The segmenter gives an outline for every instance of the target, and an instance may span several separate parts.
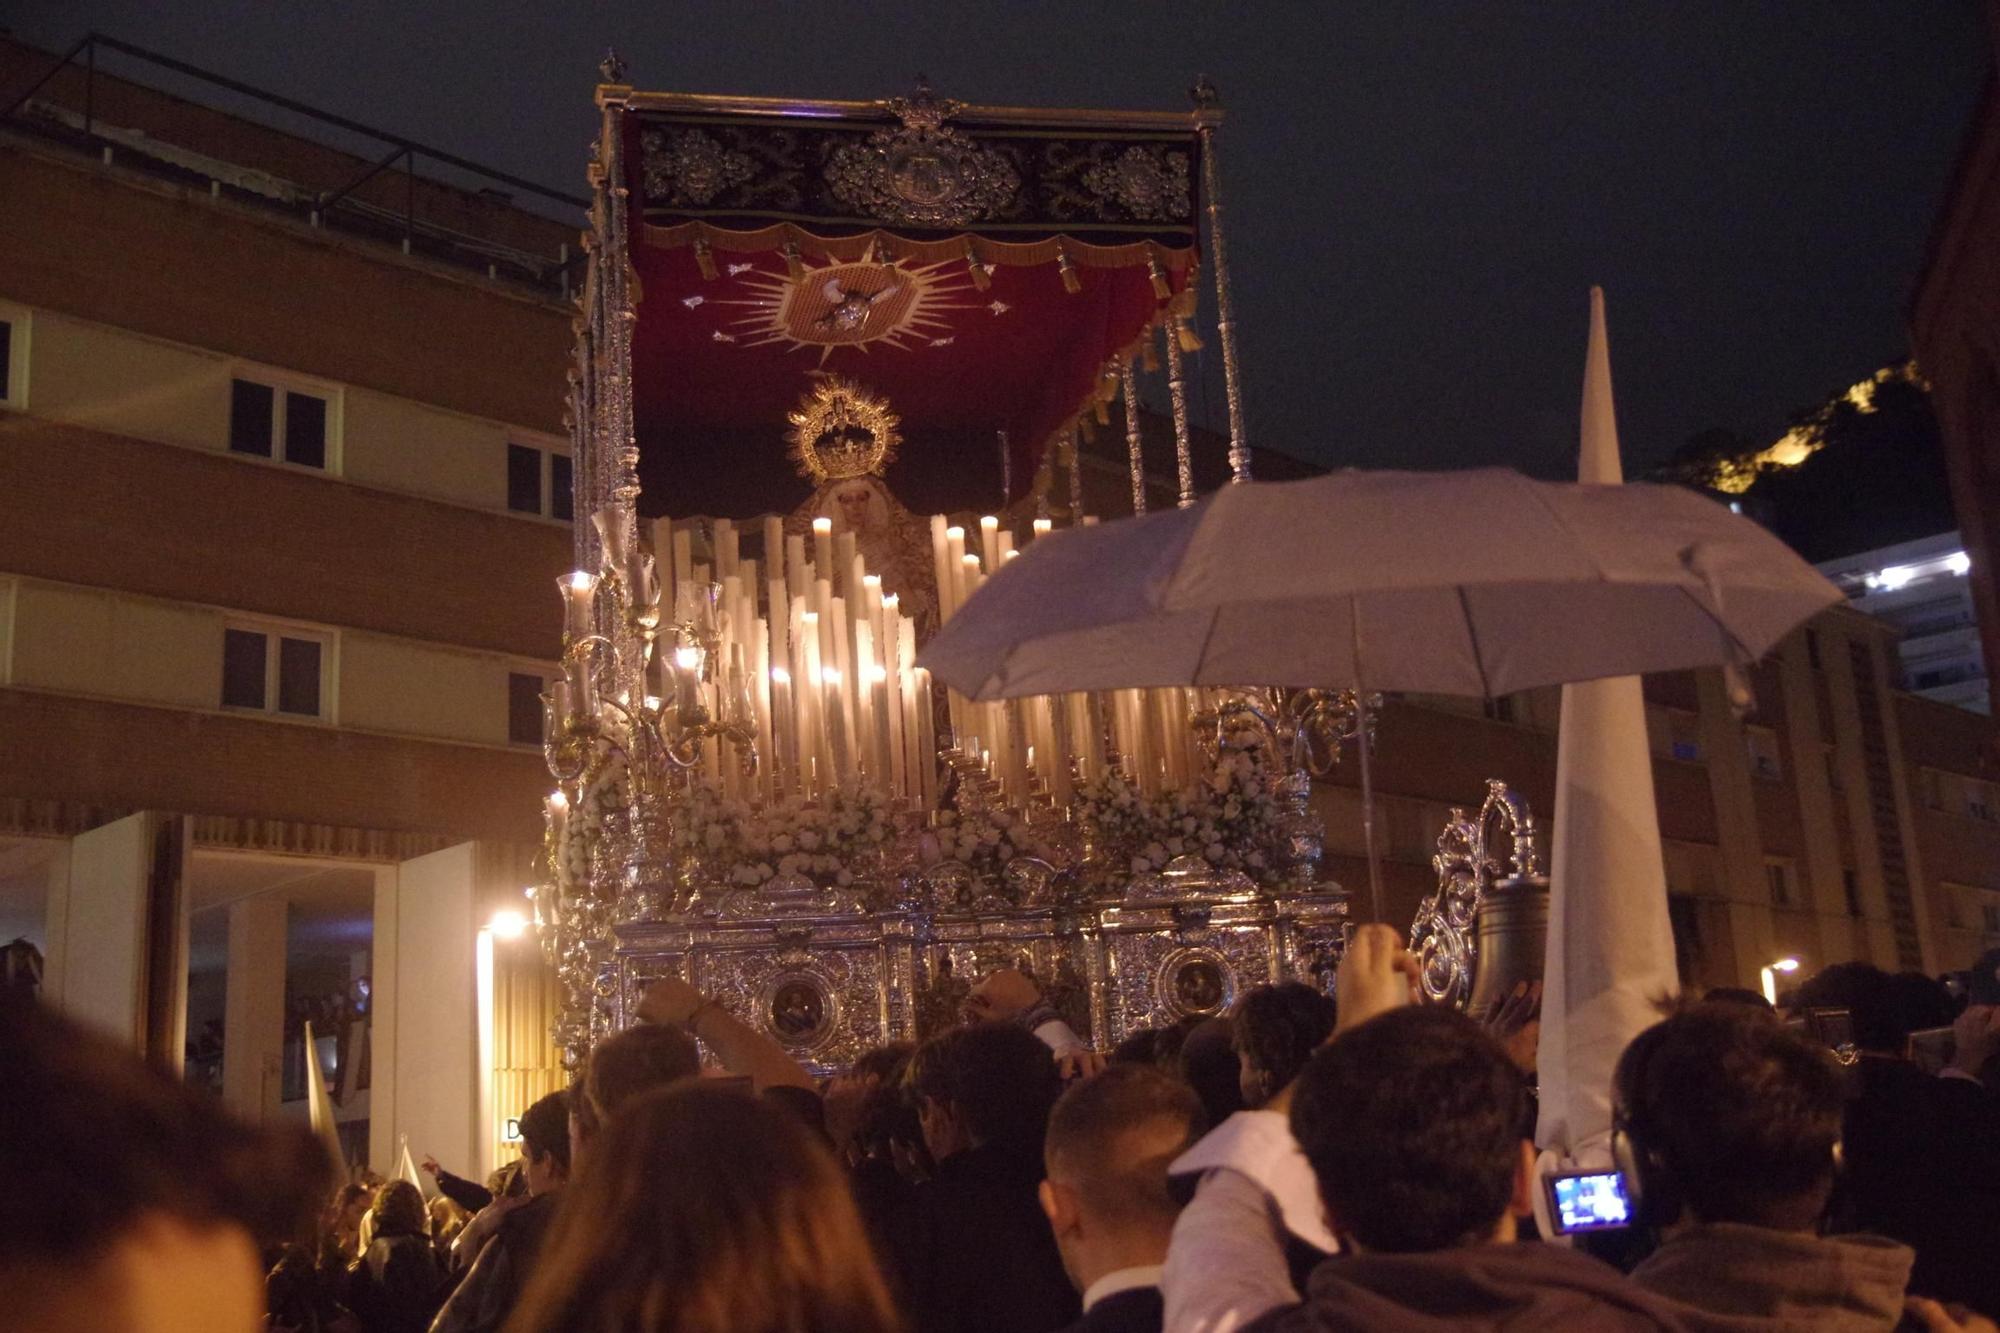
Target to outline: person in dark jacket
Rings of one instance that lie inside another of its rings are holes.
[[[382,1185],[373,1199],[374,1229],[370,1245],[350,1270],[347,1303],[368,1333],[422,1333],[433,1317],[442,1274],[428,1236],[428,1215],[422,1193],[413,1183],[398,1179]]]
[[[1084,1314],[1067,1333],[1160,1333],[1165,1312],[1159,1282],[1179,1208],[1169,1189],[1168,1164],[1196,1140],[1203,1126],[1201,1105],[1191,1090],[1150,1065],[1118,1064],[1067,1089],[1051,1114],[1045,1149],[1046,1177],[1038,1192],[1068,1274],[1082,1296]]]
[[[2000,1318],[2000,1263],[1994,1259],[1993,1237],[2000,1236],[2000,1110],[1974,1077],[1985,1052],[1960,1049],[1945,1078],[1926,1074],[1907,1058],[1908,1020],[1896,980],[1867,963],[1841,963],[1822,970],[1799,990],[1801,1007],[1846,1009],[1858,1059],[1853,1069],[1842,1133],[1843,1169],[1835,1191],[1832,1213],[1838,1230],[1877,1233],[1913,1247],[1916,1255],[1908,1286],[1912,1293],[1970,1307],[1991,1318]]]
[[[444,1305],[431,1327],[432,1333],[495,1333],[504,1325],[520,1297],[555,1218],[560,1193],[569,1176],[570,1152],[569,1094],[557,1091],[538,1100],[520,1117],[523,1169],[530,1201],[506,1213],[465,1278]]]
[[[1050,1333],[1074,1320],[1081,1310],[1038,1200],[1044,1134],[1049,1113],[1062,1087],[1049,1047],[1031,1032],[1007,1023],[978,1023],[948,1032],[920,1046],[906,1073],[906,1087],[918,1111],[925,1146],[936,1165],[931,1177],[912,1191],[895,1226],[892,1264],[915,1329],[965,1333]]]
[[[1840,1067],[1828,1051],[1785,1029],[1771,1013],[1740,1004],[1707,1002],[1644,1031],[1625,1049],[1613,1081],[1615,1147],[1642,1224],[1667,1228],[1661,1246],[1631,1273],[1636,1284],[1708,1313],[1736,1318],[1742,1330],[1808,1328],[1854,1333],[1891,1328],[1901,1319],[1913,1253],[1882,1236],[1820,1236],[1839,1161],[1845,1091]]]

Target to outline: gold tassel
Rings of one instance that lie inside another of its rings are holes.
[[[1077,424],[1077,440],[1081,442],[1093,441],[1095,432],[1091,418],[1080,418]],[[1073,452],[1075,448],[1073,444],[1072,448]]]
[[[1155,297],[1162,301],[1169,299],[1172,293],[1168,279],[1156,256],[1149,253],[1147,260],[1148,274]]]
[[[989,267],[981,262],[978,252],[974,244],[968,239],[965,249],[965,255],[968,273],[975,288],[980,291],[989,290],[991,283]]]
[[[1186,353],[1193,353],[1201,351],[1204,344],[1185,319],[1177,319],[1175,325],[1176,337],[1181,350]]]
[[[694,251],[699,272],[704,279],[713,281],[718,275],[718,271],[709,243],[705,237],[698,237],[694,243]]]
[[[782,248],[781,252],[785,260],[790,280],[796,282],[804,278],[805,268],[797,242],[789,239]]]
[[[1059,248],[1057,258],[1059,271],[1064,289],[1071,294],[1078,294],[1082,288],[1080,278],[1066,249]]]

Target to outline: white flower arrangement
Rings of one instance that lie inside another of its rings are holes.
[[[983,808],[964,812],[951,809],[940,811],[934,826],[924,831],[919,840],[919,861],[927,867],[947,861],[959,861],[981,876],[994,874],[1017,857],[1028,856],[1053,861],[1051,849],[1038,838],[1019,815],[1008,809]]]
[[[1254,737],[1228,737],[1210,768],[1191,786],[1149,797],[1139,792],[1123,775],[1113,770],[1079,791],[1080,816],[1093,829],[1097,853],[1133,875],[1156,874],[1177,858],[1193,854],[1220,871],[1240,871],[1264,883],[1277,879],[1282,869],[1282,822],[1286,812],[1277,797],[1267,747]]]
[[[696,781],[675,811],[674,838],[679,849],[706,861],[716,877],[733,886],[754,887],[781,876],[804,876],[821,885],[850,886],[870,873],[896,835],[889,798],[880,788],[866,784],[840,787],[817,802],[791,796],[772,806],[756,807],[724,798],[713,783]]]

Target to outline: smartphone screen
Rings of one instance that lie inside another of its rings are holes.
[[[1600,1231],[1628,1227],[1632,1221],[1632,1209],[1621,1172],[1612,1171],[1596,1173],[1565,1173],[1547,1177],[1551,1217],[1557,1234]]]

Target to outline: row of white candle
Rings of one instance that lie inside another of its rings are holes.
[[[692,526],[661,518],[652,524],[652,552],[621,552],[627,586],[661,590],[661,646],[647,672],[649,703],[672,698],[685,718],[698,706],[714,718],[742,723],[754,735],[761,761],[755,774],[743,772],[727,742],[705,741],[698,760],[702,774],[731,797],[762,804],[797,795],[817,799],[839,784],[868,781],[918,810],[936,806],[939,780],[932,680],[916,663],[916,622],[866,569],[851,534],[833,534],[830,519],[815,519],[810,535],[785,533],[777,516],[762,520],[763,561],[742,557],[739,529],[728,520],[714,520],[706,550],[697,553]],[[1023,804],[1039,793],[1068,805],[1077,779],[1094,781],[1107,767],[1106,732],[1128,776],[1146,793],[1189,782],[1200,766],[1187,716],[1198,700],[1182,689],[1137,689],[979,703],[947,689],[946,712],[959,749],[986,767],[1010,803]],[[948,620],[1017,549],[1016,534],[991,515],[979,520],[976,550],[968,547],[968,530],[936,515],[929,523],[941,618]],[[574,574],[563,582],[572,637],[589,633],[596,578]],[[596,700],[572,698],[576,684],[560,681],[555,686],[559,714],[595,711]],[[696,626],[695,643],[682,643],[671,630],[678,623]],[[1037,518],[1031,537],[1047,535],[1051,522]],[[715,660],[705,663],[699,643],[715,644]]]

